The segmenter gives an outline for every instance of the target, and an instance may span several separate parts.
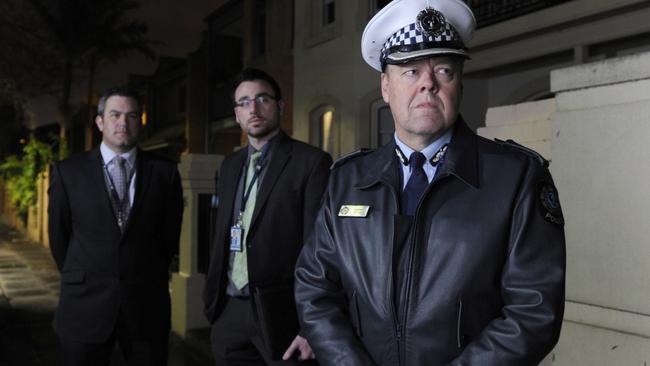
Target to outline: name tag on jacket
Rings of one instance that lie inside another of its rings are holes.
[[[342,205],[338,213],[338,217],[367,217],[370,207],[366,205]]]

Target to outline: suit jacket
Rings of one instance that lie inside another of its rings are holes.
[[[293,286],[295,264],[303,244],[312,228],[329,175],[329,167],[332,161],[330,156],[321,150],[307,144],[297,141],[280,132],[278,140],[273,142],[271,155],[263,179],[259,184],[257,199],[247,237],[247,255],[249,275],[249,287],[252,292],[286,286]],[[232,224],[233,209],[236,194],[241,172],[247,158],[247,149],[244,148],[226,157],[221,166],[217,190],[219,202],[210,266],[204,291],[205,313],[211,324],[219,315],[223,306],[228,279],[227,275],[229,255],[230,228]],[[285,301],[295,305],[292,290],[287,292]],[[286,310],[295,313],[295,308]],[[280,318],[285,314],[275,314]]]
[[[93,343],[105,341],[114,329],[118,314],[123,317],[132,334],[141,339],[165,334],[170,329],[170,302],[168,288],[169,264],[179,240],[183,206],[182,189],[176,164],[138,149],[136,160],[135,193],[128,222],[123,234],[118,226],[105,182],[102,157],[98,148],[54,164],[52,168],[49,196],[49,231],[51,252],[61,274],[60,298],[53,325],[58,335],[71,340]]]

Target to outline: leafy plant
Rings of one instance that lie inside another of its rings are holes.
[[[53,155],[52,150],[50,146],[38,140],[32,136],[24,146],[22,157],[11,155],[0,165],[0,171],[5,179],[10,201],[16,208],[21,219],[26,222],[28,210],[37,203],[37,185],[38,179],[52,161]]]

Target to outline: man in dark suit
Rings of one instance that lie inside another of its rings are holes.
[[[118,344],[128,365],[165,365],[167,361],[167,345],[170,326],[170,301],[168,289],[169,264],[179,240],[183,206],[181,183],[175,163],[154,156],[135,147],[141,126],[141,103],[137,94],[129,89],[113,88],[104,93],[99,102],[96,123],[102,134],[101,147],[54,164],[49,192],[49,235],[52,254],[61,273],[60,298],[53,324],[60,341],[64,365],[108,365],[114,345]]]
[[[249,145],[226,157],[221,167],[217,190],[219,203],[210,267],[204,292],[205,312],[212,325],[212,347],[217,365],[288,365],[315,358],[308,343],[300,336],[293,293],[294,271],[295,262],[304,242],[311,230],[329,174],[330,156],[319,149],[292,139],[279,129],[279,123],[283,105],[280,88],[275,80],[261,70],[247,69],[242,72],[235,85],[234,98],[236,120],[248,137]]]

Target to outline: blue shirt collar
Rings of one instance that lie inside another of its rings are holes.
[[[453,128],[449,128],[443,135],[426,147],[421,151],[424,154],[427,161],[429,162],[436,152],[444,145],[449,143],[451,139],[453,132]],[[410,158],[410,155],[415,151],[400,140],[396,132],[394,134],[394,138],[397,145],[404,154],[406,158]]]

